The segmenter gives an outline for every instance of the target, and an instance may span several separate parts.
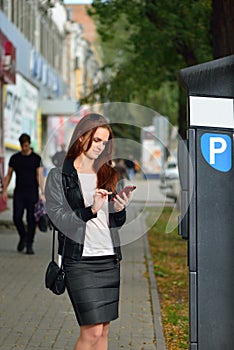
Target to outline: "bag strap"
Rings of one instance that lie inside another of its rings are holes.
[[[52,227],[53,232],[52,247],[52,261],[54,261],[55,247],[55,231],[56,231],[55,227],[51,221],[50,219],[49,222],[49,226]],[[66,197],[67,194],[66,179],[67,178],[62,175],[62,181],[63,189]],[[65,236],[64,240],[62,253],[61,260],[61,267],[59,268],[62,268],[62,265],[65,251],[66,235],[63,236]]]
[[[52,247],[52,261],[54,261],[55,249],[55,230],[56,232],[54,225],[52,229],[53,229]],[[63,246],[62,254],[61,259],[61,268],[62,266],[63,259],[64,257],[65,250],[66,234],[65,236]]]
[[[52,227],[53,232],[52,247],[52,261],[54,261],[54,257],[55,245],[55,229],[56,228]]]

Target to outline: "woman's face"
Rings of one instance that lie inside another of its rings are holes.
[[[109,137],[109,133],[108,129],[100,127],[96,130],[96,131],[93,136],[93,141],[90,148],[86,151],[84,151],[85,155],[90,159],[94,160],[98,158],[105,148],[106,144],[108,141]],[[88,139],[85,145],[84,146],[84,150],[87,143],[88,146]]]

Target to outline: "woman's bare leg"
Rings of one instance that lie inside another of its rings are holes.
[[[96,348],[94,349],[97,350],[107,350],[108,348],[108,336],[110,323],[108,322],[109,323],[104,323],[103,326],[103,331],[102,335],[99,340]]]
[[[107,350],[108,346],[108,340],[109,322],[104,324],[88,325],[80,327],[80,335],[74,348],[74,350]]]

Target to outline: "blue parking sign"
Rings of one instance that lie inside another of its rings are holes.
[[[201,148],[202,154],[207,163],[212,167],[217,170],[223,172],[228,172],[232,167],[232,140],[230,136],[223,134],[204,133],[201,138]]]

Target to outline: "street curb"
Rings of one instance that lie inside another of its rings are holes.
[[[154,329],[156,340],[156,349],[159,350],[166,350],[166,344],[164,335],[163,331],[162,322],[161,316],[160,305],[157,289],[157,284],[154,272],[154,270],[150,252],[147,234],[147,232],[144,236],[144,246],[147,265],[147,272],[148,270],[150,289],[149,287],[150,292],[152,309],[153,319]]]

